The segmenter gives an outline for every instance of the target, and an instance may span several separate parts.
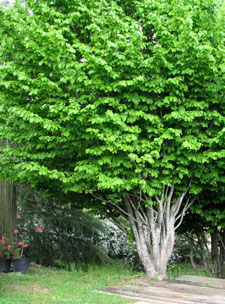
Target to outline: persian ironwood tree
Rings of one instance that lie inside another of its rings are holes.
[[[224,160],[225,152],[220,144],[225,125],[224,104],[224,20],[222,7],[225,1],[201,0],[142,0],[130,1],[122,0],[49,1],[45,0],[35,1],[27,0],[25,8],[17,4],[12,9],[0,12],[0,63],[0,96],[1,100],[0,125],[0,136],[15,145],[1,149],[1,176],[35,185],[51,186],[64,191],[91,193],[95,199],[102,200],[108,211],[114,210],[129,219],[134,235],[139,255],[148,276],[162,279],[166,277],[166,267],[174,245],[174,231],[181,223],[186,211],[201,190],[201,184],[210,182],[215,185],[221,177],[216,165],[217,159]]]

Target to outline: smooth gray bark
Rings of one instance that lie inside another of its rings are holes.
[[[153,198],[147,197],[144,199],[135,195],[128,194],[123,197],[123,200],[125,204],[128,217],[130,223],[134,234],[137,250],[141,261],[148,277],[160,280],[167,278],[167,274],[166,274],[168,262],[173,250],[175,241],[175,231],[180,225],[187,210],[192,203],[188,198],[184,204],[185,197],[189,189],[181,193],[179,197],[174,197],[174,186],[169,187],[164,187],[161,197],[155,196],[153,203]]]

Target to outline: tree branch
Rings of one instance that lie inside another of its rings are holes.
[[[128,194],[127,195],[131,205],[135,212],[137,212],[137,213],[140,218],[140,219],[144,225],[147,225],[147,218],[145,214],[143,212],[143,216],[139,211],[134,205],[132,201],[132,200]],[[144,218],[145,216],[145,220]]]
[[[132,216],[117,205],[114,203],[108,200],[106,200],[102,198],[97,196],[92,192],[91,195],[95,198],[101,201],[105,202],[109,204],[115,208],[124,216],[126,216],[126,219],[128,216],[128,218]],[[139,222],[134,218],[132,219],[136,222]]]
[[[190,199],[191,198],[189,198],[186,203],[183,209],[181,214],[175,218],[175,223],[180,217],[180,219],[179,223],[175,226],[174,230],[176,231],[177,227],[178,229],[181,224],[183,220],[184,216],[186,212],[194,202],[196,199],[195,197],[189,204]]]

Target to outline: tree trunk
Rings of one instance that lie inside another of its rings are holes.
[[[16,225],[16,191],[14,185],[13,187],[13,182],[9,182],[5,180],[1,180],[0,183],[0,234],[5,236],[9,241],[11,244],[13,241],[13,232]]]
[[[218,235],[217,231],[215,231],[211,233],[211,254],[212,264],[214,268],[214,271],[215,277],[220,277],[221,270],[220,267],[220,256],[218,242]]]
[[[160,281],[167,278],[166,272],[169,259],[172,253],[175,241],[175,231],[179,226],[182,221],[184,214],[190,205],[189,200],[186,203],[181,212],[180,211],[182,203],[187,191],[182,193],[178,198],[173,198],[174,192],[174,186],[170,187],[164,187],[163,192],[160,199],[157,195],[154,199],[158,202],[156,207],[152,201],[147,208],[136,195],[128,194],[122,198],[126,206],[127,213],[134,235],[139,256],[148,277],[156,279]],[[175,224],[178,220],[179,224]]]
[[[216,231],[216,242],[217,247],[216,250],[217,256],[216,254],[217,270],[217,277],[220,278],[224,278],[224,270],[225,252],[225,231]]]
[[[225,278],[225,231],[221,232],[220,233],[220,256],[221,278]]]
[[[208,245],[209,240],[209,236],[207,232],[202,229],[197,233],[198,245],[200,248],[199,252],[202,258],[204,264],[207,277],[211,277],[210,276],[211,273],[212,277],[216,277],[215,266],[213,263],[211,255],[211,252]]]
[[[216,230],[210,234],[202,228],[198,227],[198,230],[194,233],[190,234],[189,232],[185,234],[191,244],[189,245],[194,247],[197,251],[201,257],[202,261],[204,264],[206,274],[209,278],[211,276],[217,278],[223,278],[223,273],[224,253],[225,247],[223,247],[222,235],[221,231],[220,233]],[[209,243],[209,236],[211,236],[211,240]],[[209,248],[209,244],[211,244],[211,248]]]
[[[190,262],[192,267],[196,274],[197,276],[198,274],[198,269],[195,263],[194,258],[194,250],[192,242],[189,240],[190,250]]]

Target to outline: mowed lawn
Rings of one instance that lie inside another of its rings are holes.
[[[30,303],[35,304],[46,304],[50,303],[67,304],[73,303],[110,304],[114,304],[133,303],[127,299],[122,299],[121,297],[108,295],[95,292],[96,290],[100,290],[105,288],[111,284],[123,284],[130,283],[138,275],[135,272],[121,264],[116,264],[108,266],[90,268],[87,273],[75,270],[70,272],[62,270],[40,267],[36,268],[31,266],[29,273],[25,274],[16,273],[0,274],[0,304],[26,304]],[[144,274],[139,274],[141,279]]]
[[[88,272],[74,270],[70,272],[64,270],[42,267],[35,265],[31,267],[29,273],[25,274],[18,273],[0,274],[0,304],[52,304],[56,303],[61,304],[89,303],[94,304],[122,304],[135,303],[127,299],[125,299],[118,296],[103,294],[95,291],[103,290],[110,285],[135,285],[150,284],[151,280],[147,278],[142,272],[135,272],[120,262],[116,262],[111,265],[99,267],[90,267]],[[200,269],[198,273],[194,273],[193,270],[189,264],[181,264],[179,265],[173,265],[168,267],[168,279],[174,279],[184,274],[205,276],[204,268]]]

